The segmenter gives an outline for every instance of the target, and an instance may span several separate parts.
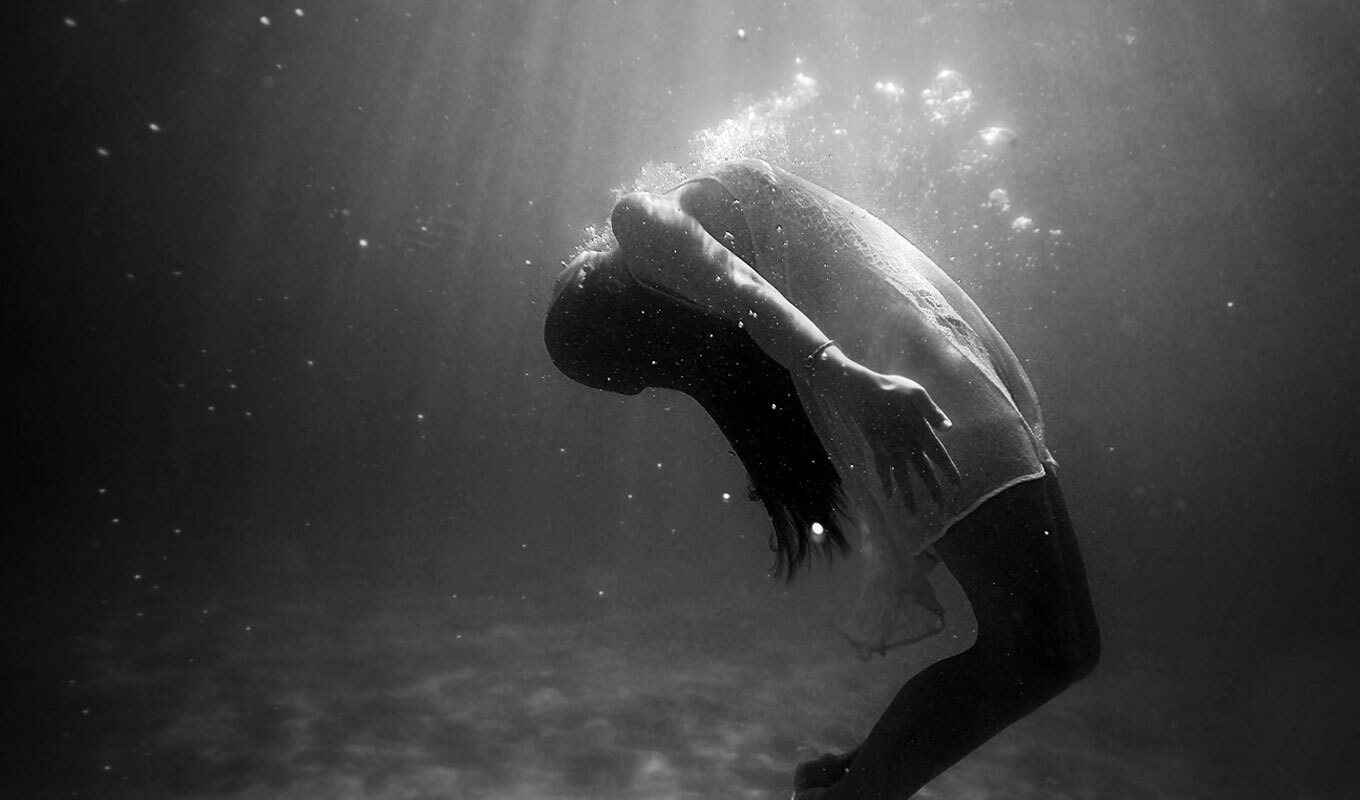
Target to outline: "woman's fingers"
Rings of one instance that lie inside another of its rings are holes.
[[[920,416],[933,428],[943,431],[947,431],[952,428],[952,422],[943,411],[931,398],[927,390],[919,384],[915,384],[916,391],[911,394],[911,400]]]
[[[927,426],[920,426],[915,437],[899,436],[881,446],[874,447],[875,467],[885,493],[890,498],[896,490],[909,511],[915,512],[917,507],[916,496],[911,483],[911,476],[914,472],[926,489],[931,501],[938,506],[945,503],[941,472],[951,484],[957,485],[961,480],[957,469],[947,451]]]
[[[935,469],[922,450],[915,450],[911,456],[912,464],[922,481],[926,485],[930,498],[937,506],[943,504],[943,490]]]
[[[920,450],[935,466],[947,476],[952,484],[957,485],[961,482],[961,475],[948,452],[933,431],[926,430],[922,438]]]
[[[908,476],[908,471],[905,467],[906,460],[904,451],[891,451],[875,446],[873,453],[874,464],[885,495],[890,498],[896,493],[900,494],[902,501],[909,511],[915,512],[916,506]]]
[[[919,391],[912,394],[912,403],[922,418],[929,424],[929,428],[921,433],[919,445],[926,455],[946,473],[954,483],[959,483],[960,477],[957,469],[934,431],[947,432],[953,427],[953,423],[930,397],[928,391],[918,385]]]
[[[875,468],[883,490],[886,496],[891,498],[894,493],[892,459],[890,455],[879,448],[875,447],[872,453]]]
[[[900,493],[901,500],[908,510],[914,513],[916,509],[916,501],[910,481],[910,463],[909,452],[910,442],[895,438],[884,441],[883,446],[874,446],[873,455],[876,469],[885,494],[890,499],[895,492]]]
[[[909,511],[914,513],[916,510],[916,499],[912,490],[909,479],[909,470],[904,468],[894,470],[894,477],[897,482],[901,497],[905,505]]]
[[[953,427],[952,422],[943,411],[933,400],[925,388],[917,384],[910,396],[912,404],[920,416],[928,425],[918,436],[917,446],[931,462],[947,476],[952,483],[957,484],[962,481],[956,466],[936,434],[936,430],[946,432]]]
[[[875,470],[885,495],[890,498],[898,491],[906,508],[914,514],[918,500],[911,484],[911,476],[914,471],[935,505],[944,504],[943,480],[955,486],[961,483],[960,473],[936,432],[952,429],[952,422],[919,384],[899,376],[879,376],[877,388],[889,405],[880,407],[861,423],[873,457]]]

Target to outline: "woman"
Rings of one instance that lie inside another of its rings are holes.
[[[1089,673],[1099,657],[1099,637],[1084,570],[1044,436],[1037,399],[1014,354],[972,301],[934,263],[890,227],[840,197],[761,161],[726,163],[662,195],[638,192],[620,199],[611,217],[616,246],[580,254],[559,277],[544,333],[551,356],[564,372],[582,383],[631,395],[646,386],[675,388],[695,396],[728,436],[772,518],[777,564],[790,578],[809,553],[847,550],[846,528],[855,534],[865,577],[844,634],[864,657],[942,630],[943,613],[925,578],[941,559],[965,590],[977,621],[976,639],[964,653],[942,660],[908,680],[858,749],[800,765],[795,775],[795,798],[905,798],[986,740]]]

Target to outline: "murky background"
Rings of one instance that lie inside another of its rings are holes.
[[[852,569],[821,570],[787,587],[767,580],[766,520],[716,429],[687,397],[659,391],[628,399],[586,390],[555,373],[540,342],[547,293],[561,260],[608,212],[616,188],[670,179],[720,157],[760,154],[822,182],[888,220],[933,255],[976,299],[1022,357],[1039,392],[1105,629],[1105,658],[1096,675],[987,745],[921,792],[932,798],[1342,798],[1356,793],[1360,586],[1356,540],[1360,142],[1355,133],[1360,6],[1345,2],[655,2],[442,2],[338,0],[320,4],[76,1],[12,11],[4,35],[6,457],[0,787],[22,797],[687,798],[786,797],[797,760],[856,744],[892,692],[961,633],[863,665],[832,628]]]

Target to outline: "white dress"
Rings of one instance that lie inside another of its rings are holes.
[[[1044,477],[1044,465],[1054,463],[1045,445],[1040,410],[1033,388],[1013,352],[972,300],[938,266],[891,227],[845,199],[761,160],[728,162],[691,180],[715,180],[738,200],[753,239],[757,271],[836,342],[849,357],[878,372],[905,376],[923,385],[954,424],[941,438],[962,475],[961,485],[947,488],[943,507],[934,505],[913,472],[915,511],[883,492],[868,446],[836,406],[813,390],[801,369],[793,373],[805,411],[842,479],[863,572],[859,597],[843,630],[863,655],[931,634],[944,627],[926,577],[938,560],[929,546],[987,499],[1018,483]]]

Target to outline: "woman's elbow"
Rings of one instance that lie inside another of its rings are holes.
[[[611,224],[614,234],[624,251],[648,249],[659,245],[664,247],[668,237],[672,236],[680,229],[683,213],[672,198],[643,191],[636,191],[625,195],[617,201],[611,213]]]

